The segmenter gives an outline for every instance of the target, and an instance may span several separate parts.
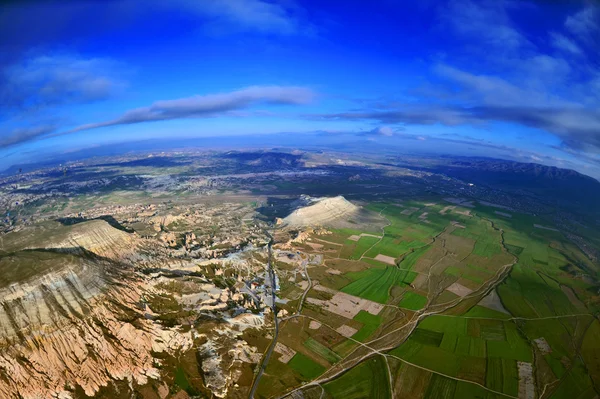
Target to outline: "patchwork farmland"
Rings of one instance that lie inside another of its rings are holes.
[[[280,342],[286,350],[280,350],[269,363],[257,392],[259,398],[301,394],[310,398],[388,398],[399,397],[432,398],[595,398],[594,386],[600,385],[600,324],[594,315],[598,313],[599,299],[591,281],[576,277],[575,264],[579,270],[597,270],[575,245],[563,239],[559,232],[537,227],[549,221],[511,211],[510,218],[489,204],[431,199],[398,203],[369,203],[364,208],[380,217],[382,225],[340,229],[310,230],[304,239],[288,243],[297,255],[297,264],[281,265],[280,275],[287,276],[281,292]]]

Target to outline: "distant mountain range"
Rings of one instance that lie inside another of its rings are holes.
[[[293,154],[285,152],[271,151],[231,151],[224,154],[223,157],[235,160],[236,161],[251,166],[260,166],[274,168],[285,168],[283,169],[298,167],[304,165],[301,154]]]
[[[564,204],[568,203],[573,208],[584,206],[600,212],[600,181],[572,170],[531,163],[522,163],[511,161],[481,158],[446,157],[434,158],[432,163],[418,169],[444,174],[471,183],[488,186],[510,191],[528,192],[537,196],[544,197],[550,203]]]
[[[392,161],[395,165],[418,170],[442,174],[468,182],[500,189],[517,194],[527,193],[545,199],[547,203],[576,210],[586,207],[587,211],[600,212],[600,182],[593,178],[572,170],[543,165],[480,157],[402,155],[390,155],[390,151],[382,149],[380,153],[383,162]],[[302,155],[292,152],[290,147],[281,147],[264,150],[268,145],[259,146],[251,137],[237,138],[229,137],[220,139],[214,138],[174,141],[166,149],[164,140],[152,140],[118,146],[112,146],[83,150],[75,153],[63,154],[58,158],[37,163],[12,166],[2,173],[8,175],[49,167],[70,161],[84,159],[96,156],[109,156],[146,151],[167,151],[177,148],[183,149],[190,148],[214,149],[223,151],[223,157],[252,168],[285,169],[304,167]],[[157,158],[130,161],[132,166],[149,164],[160,168],[160,159],[166,165],[172,163],[166,152]],[[277,141],[275,135],[270,136],[261,136],[262,141]],[[335,151],[339,148],[330,148]],[[371,153],[370,157],[377,156]]]

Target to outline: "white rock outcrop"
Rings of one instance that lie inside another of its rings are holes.
[[[359,213],[360,208],[344,198],[342,195],[337,197],[317,199],[313,204],[297,209],[285,218],[283,220],[283,224],[294,227],[315,226],[322,226],[327,225],[338,220],[347,219]]]

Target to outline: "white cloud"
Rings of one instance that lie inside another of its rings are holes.
[[[506,1],[500,0],[487,1],[451,0],[441,14],[442,20],[457,33],[467,38],[471,38],[482,44],[490,45],[495,47],[494,51],[510,52],[532,44],[517,28],[512,22],[506,8]]]
[[[158,101],[147,107],[143,107],[127,111],[121,116],[115,119],[103,122],[88,124],[77,127],[66,133],[70,133],[99,128],[108,126],[188,118],[213,117],[223,115],[233,111],[239,111],[258,104],[286,105],[297,105],[309,103],[314,99],[315,93],[307,88],[291,86],[253,86],[232,92],[189,97],[180,99]]]
[[[250,30],[268,33],[274,33],[287,35],[292,34],[299,33],[300,27],[298,16],[299,7],[292,2],[273,2],[261,0],[180,0],[172,3],[182,5],[189,10],[197,13],[202,16],[211,18],[218,23],[226,23],[229,30]]]
[[[0,148],[5,148],[28,141],[31,141],[52,133],[55,129],[55,126],[47,126],[41,126],[25,128],[20,128],[14,129],[9,132],[0,132]]]
[[[384,136],[389,137],[394,135],[395,133],[393,129],[388,126],[382,126],[374,129],[366,133],[367,135],[380,136]]]
[[[594,5],[590,3],[590,4],[578,12],[568,17],[565,22],[565,27],[571,32],[582,40],[597,46],[598,40],[600,33],[600,6]]]
[[[0,76],[0,103],[5,109],[20,108],[30,108],[69,103],[86,103],[109,98],[120,88],[124,86],[124,82],[116,77],[118,73],[116,63],[106,59],[54,55],[29,58],[5,67]]]
[[[582,51],[576,43],[562,34],[554,32],[552,32],[551,37],[552,43],[554,47],[562,51],[564,51],[578,55],[582,54]]]

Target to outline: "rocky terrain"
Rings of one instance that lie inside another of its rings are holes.
[[[137,243],[135,238],[112,227],[103,221],[93,221],[80,224],[71,229],[57,229],[58,239],[54,236],[37,248],[28,246],[20,252],[51,254],[45,261],[56,263],[49,272],[5,287],[0,292],[2,307],[0,314],[1,333],[0,362],[0,396],[8,398],[72,397],[71,393],[64,387],[79,388],[90,397],[112,379],[124,379],[144,385],[148,379],[159,375],[151,352],[183,350],[191,346],[191,337],[174,329],[166,329],[142,316],[144,309],[140,305],[145,286],[125,261],[135,250]],[[12,252],[9,257],[19,257],[19,252]]]
[[[343,196],[316,198],[312,198],[307,196],[303,196],[304,201],[300,206],[283,219],[276,220],[279,226],[291,229],[302,229],[310,227],[355,228],[359,225],[363,226],[368,225],[373,226],[377,229],[381,228],[384,224],[384,220],[375,213],[362,208],[362,207],[348,200]]]
[[[322,153],[302,154],[229,152],[223,155],[128,156],[118,160],[97,159],[0,178],[0,357],[0,398],[128,398],[161,399],[197,397],[246,398],[255,380],[270,387],[274,374],[266,370],[262,382],[256,377],[276,333],[275,320],[291,326],[292,336],[281,336],[273,355],[281,364],[288,364],[278,356],[304,352],[309,333],[329,346],[319,308],[352,315],[361,301],[338,292],[372,262],[389,268],[401,261],[384,250],[368,252],[384,239],[382,229],[392,222],[386,216],[395,213],[418,224],[406,234],[418,234],[452,214],[451,229],[471,229],[477,209],[490,206],[500,210],[487,216],[519,220],[549,209],[524,197],[507,196],[501,191],[429,171],[401,168],[387,161],[373,165],[366,156],[361,162]],[[597,246],[583,220],[558,210],[555,225],[547,219],[539,223],[557,230],[532,229],[535,235],[577,232],[567,236],[594,262]],[[589,279],[593,269],[586,258],[577,256],[569,268],[575,278]],[[334,331],[350,337],[362,327],[352,316]],[[288,374],[289,379],[272,391],[282,393],[289,387],[303,385],[297,374]],[[448,291],[459,297],[467,292],[458,285]],[[286,341],[302,328],[302,342]],[[422,286],[414,283],[402,288],[414,290]],[[454,209],[461,205],[469,209],[461,213]],[[271,360],[271,367],[283,367]],[[391,312],[388,305],[381,312]]]
[[[321,198],[313,199],[311,205],[299,208],[282,220],[285,225],[296,227],[323,225],[328,225],[340,221],[350,219],[359,214],[360,208],[348,201],[342,196],[330,198]]]
[[[74,398],[98,395],[112,397],[143,389],[162,399],[171,396],[165,377],[172,384],[173,372],[169,370],[179,357],[195,352],[199,360],[200,381],[186,389],[190,392],[209,392],[218,397],[226,396],[238,379],[251,372],[251,366],[260,360],[260,351],[243,339],[246,331],[265,328],[264,293],[249,288],[252,281],[260,282],[265,271],[262,229],[241,220],[251,209],[235,204],[224,204],[214,207],[171,208],[152,205],[106,208],[98,208],[63,217],[59,222],[43,221],[2,236],[0,269],[3,273],[0,290],[0,398]],[[117,388],[115,381],[126,384]],[[223,215],[216,220],[214,214]]]
[[[196,353],[199,382],[187,389],[188,393],[209,393],[217,397],[244,395],[246,387],[241,388],[236,382],[251,378],[253,368],[261,359],[263,350],[252,332],[272,328],[269,288],[272,284],[266,274],[266,238],[261,225],[252,215],[252,209],[242,205],[225,203],[218,205],[169,206],[157,204],[97,207],[66,215],[56,220],[42,220],[2,236],[1,269],[6,272],[0,290],[0,396],[8,398],[74,398],[98,395],[106,397],[143,388],[162,399],[170,397],[173,372],[168,369],[187,353]],[[305,199],[304,204],[283,220],[285,226],[306,230],[306,226],[332,225],[364,214],[360,208],[340,196],[335,198]],[[306,234],[301,230],[292,240],[303,241]],[[115,388],[115,382],[125,382],[125,387]]]

